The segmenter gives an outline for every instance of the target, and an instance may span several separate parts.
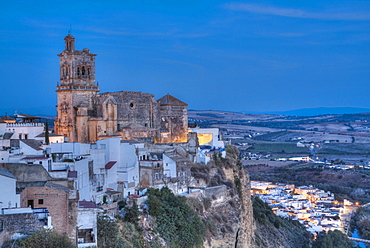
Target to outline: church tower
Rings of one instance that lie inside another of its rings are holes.
[[[99,88],[95,79],[95,58],[96,54],[92,54],[89,49],[85,48],[82,50],[75,50],[75,38],[69,34],[64,38],[65,42],[65,49],[62,53],[58,55],[60,59],[60,83],[57,84],[58,105],[57,106],[57,118],[55,122],[55,134],[64,135],[67,142],[90,142],[88,118],[91,113],[94,113],[94,109],[93,100],[99,91]]]

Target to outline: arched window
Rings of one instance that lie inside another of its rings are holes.
[[[81,68],[77,67],[77,75],[80,76],[80,69]]]
[[[86,67],[82,66],[82,75],[85,75],[85,68]]]

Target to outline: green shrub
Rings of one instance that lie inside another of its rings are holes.
[[[203,242],[203,238],[205,235],[205,225],[198,215],[195,212],[187,203],[187,199],[182,196],[175,196],[166,186],[160,190],[158,189],[148,189],[149,198],[148,201],[149,209],[149,213],[156,218],[159,233],[166,241],[169,247],[173,248],[188,247],[202,247]]]
[[[48,248],[52,247],[57,248],[75,248],[76,246],[67,236],[60,234],[54,230],[44,229],[39,229],[41,230],[37,231],[31,235],[24,239],[18,241],[18,245],[23,248]]]

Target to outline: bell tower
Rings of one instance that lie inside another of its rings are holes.
[[[58,55],[60,59],[60,83],[57,84],[58,105],[57,106],[57,118],[55,122],[55,133],[57,134],[64,135],[67,142],[88,142],[89,140],[88,133],[89,135],[88,115],[89,111],[94,112],[93,100],[99,91],[99,88],[95,79],[95,58],[96,54],[92,54],[89,49],[85,48],[82,50],[75,50],[75,38],[69,34],[64,38],[65,42],[65,49],[62,53]]]

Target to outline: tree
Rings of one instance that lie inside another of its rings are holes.
[[[348,248],[355,247],[353,241],[349,240],[347,236],[340,231],[339,230],[335,230],[333,231],[328,231],[328,233],[322,232],[320,232],[316,239],[312,244],[312,248]]]
[[[137,226],[138,218],[140,215],[140,210],[139,212],[137,204],[134,200],[132,207],[127,207],[127,206],[123,209],[125,210],[124,221],[130,222],[136,226]]]
[[[49,140],[49,132],[48,121],[46,118],[45,129],[45,144],[48,145],[49,145],[50,141]]]
[[[75,248],[76,246],[67,236],[60,234],[54,230],[45,229],[41,229],[24,239],[18,241],[18,245],[23,248]]]
[[[113,220],[106,216],[98,216],[98,248],[126,248],[149,247],[154,247],[152,246],[144,246],[145,241],[135,225],[129,222],[125,222],[120,218]]]
[[[175,196],[168,187],[164,187],[160,190],[156,189],[148,189],[149,197],[148,201],[149,207],[149,213],[153,216],[155,216],[158,227],[158,231],[165,240],[170,248],[190,247],[201,247],[203,243],[203,238],[205,234],[205,226],[203,222],[200,218],[188,204],[187,206],[187,201],[185,197],[181,196]]]
[[[124,245],[124,241],[120,235],[118,226],[116,221],[110,219],[109,217],[105,216],[99,216],[98,219],[98,235],[97,233],[98,239],[98,247],[101,248],[118,248],[125,247]]]

